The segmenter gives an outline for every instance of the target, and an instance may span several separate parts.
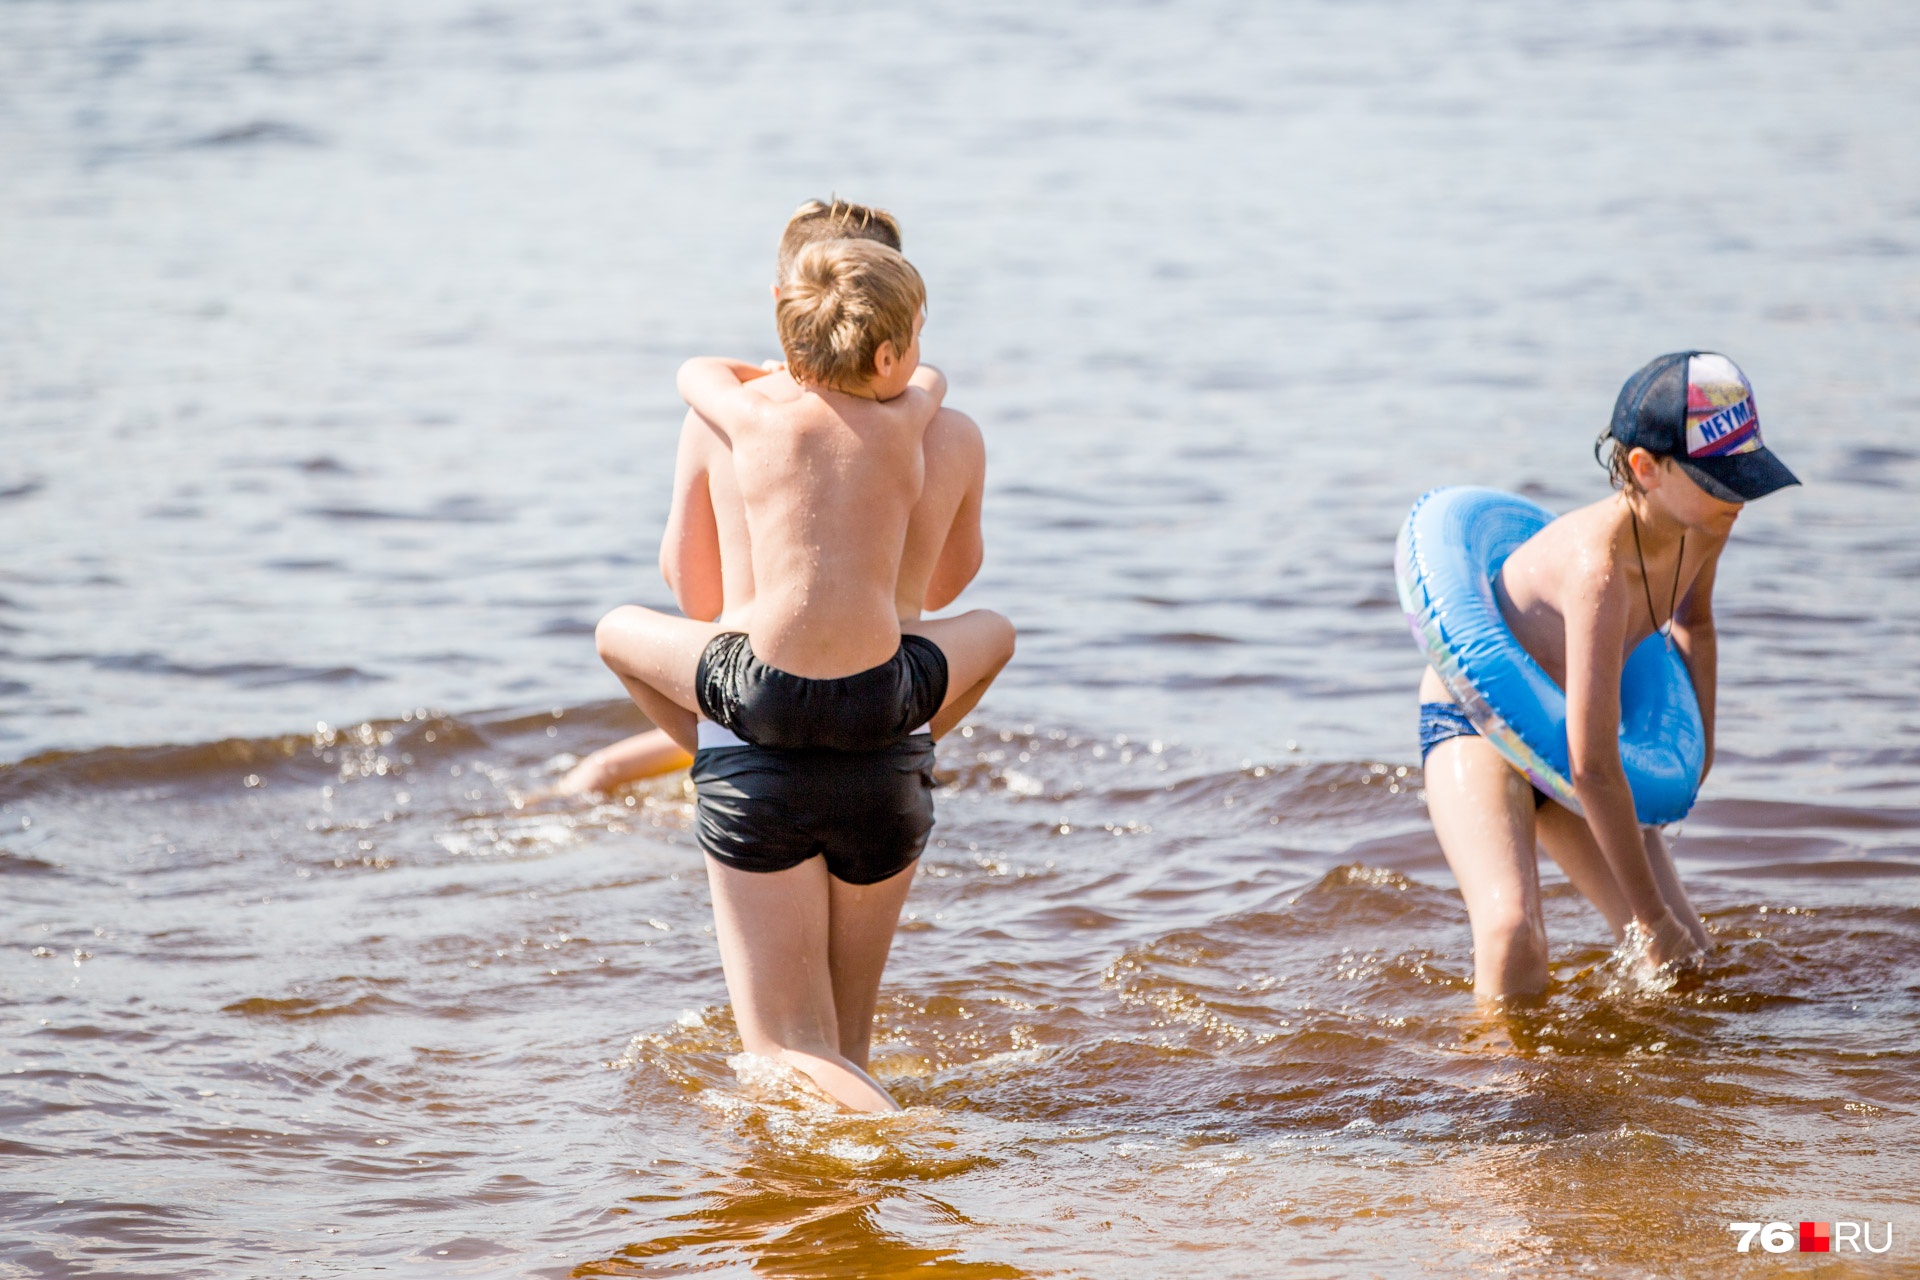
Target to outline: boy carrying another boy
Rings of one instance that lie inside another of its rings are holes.
[[[746,556],[694,568],[700,578],[722,577],[721,622],[702,622],[627,605],[608,614],[596,632],[600,652],[645,713],[694,757],[698,839],[707,863],[728,987],[746,1050],[785,1061],[854,1110],[893,1110],[897,1105],[864,1069],[878,982],[911,873],[932,824],[932,743],[973,708],[1013,651],[1013,630],[1003,617],[980,609],[949,620],[918,621],[929,568],[902,575],[925,483],[927,431],[939,412],[945,379],[917,362],[925,293],[917,272],[890,246],[836,238],[803,247],[778,287],[777,318],[792,388],[753,388],[765,369],[713,357],[687,361],[677,379],[682,394],[731,463],[700,486],[718,530],[745,530]],[[675,581],[675,541],[700,497],[678,483],[663,564],[681,602],[708,591]],[[903,576],[919,576],[922,590],[902,609]]]
[[[661,554],[662,571],[685,617],[726,622],[742,616],[754,597],[748,535],[736,493],[731,454],[724,440],[691,408],[683,423],[676,463],[672,506]],[[985,455],[981,432],[971,418],[943,404],[923,435],[924,477],[921,496],[910,519],[895,598],[904,623],[954,603],[976,574],[984,557],[980,524]],[[899,222],[888,212],[837,199],[807,201],[790,217],[780,237],[772,295],[775,301],[800,252],[812,244],[835,239],[868,239],[898,251],[903,248]],[[597,750],[570,768],[554,790],[563,795],[599,792],[689,767],[693,756],[656,727]],[[782,363],[774,362],[766,375],[747,384],[753,392],[781,401],[798,398],[802,392]],[[938,373],[925,365],[914,376],[931,388]],[[716,516],[716,505],[729,515],[724,527]]]

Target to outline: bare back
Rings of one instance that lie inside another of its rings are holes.
[[[756,597],[747,632],[757,655],[765,662],[796,675],[832,679],[880,665],[892,657],[901,639],[894,596],[909,519],[923,484],[922,436],[936,406],[924,392],[912,387],[898,399],[908,403],[877,402],[838,392],[809,390],[793,402],[771,405],[732,432],[734,473],[747,526]]]
[[[943,406],[923,434],[923,484],[909,516],[894,589],[894,609],[899,622],[918,620],[924,609],[945,607],[970,580],[980,564],[979,509],[984,478],[984,446],[978,426],[968,416]],[[748,629],[756,597],[752,545],[732,453],[725,435],[690,410],[683,425],[682,454],[711,513],[718,545],[721,598],[713,605],[719,622]],[[804,393],[783,370],[745,384],[749,389],[775,403],[793,403]]]
[[[894,600],[908,524],[924,483],[923,435],[939,407],[937,394],[910,381],[918,345],[888,379],[884,401],[823,387],[748,389],[747,383],[767,381],[761,371],[731,360],[695,359],[684,364],[678,379],[684,398],[725,447],[728,465],[717,467],[712,449],[684,438],[662,563],[684,607],[711,615],[732,612],[729,624],[744,628],[759,659],[794,675],[829,680],[879,666],[895,655],[902,635]],[[736,552],[741,538],[731,512],[740,511],[750,581],[741,583],[717,544],[703,552],[697,528],[707,519],[716,534],[728,524]],[[732,600],[712,600],[714,576],[751,590],[752,606],[743,610]]]

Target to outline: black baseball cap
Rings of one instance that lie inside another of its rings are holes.
[[[1762,442],[1751,384],[1735,363],[1719,353],[1688,351],[1661,355],[1631,376],[1623,386],[1614,406],[1610,434],[1623,448],[1642,447],[1657,456],[1672,457],[1704,491],[1725,502],[1747,502],[1800,481]]]

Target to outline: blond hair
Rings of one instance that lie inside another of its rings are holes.
[[[801,250],[810,244],[837,239],[870,240],[899,252],[903,248],[899,223],[888,211],[843,201],[836,196],[827,201],[811,200],[800,206],[788,221],[780,238],[776,271],[776,283],[783,283],[790,276],[794,262]]]
[[[837,239],[807,245],[795,258],[790,276],[782,283],[776,307],[777,327],[789,370],[798,382],[842,389],[858,388],[875,375],[875,356],[882,342],[892,342],[896,356],[904,356],[913,343],[915,323],[925,306],[925,287],[917,271],[897,250],[866,240]]]

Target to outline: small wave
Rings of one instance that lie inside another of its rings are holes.
[[[326,985],[329,991],[313,994],[301,992],[282,998],[254,997],[230,1003],[222,1007],[223,1012],[258,1018],[292,1021],[387,1014],[404,1011],[408,1006],[377,991],[363,990],[368,985],[403,986],[400,979],[343,979]]]
[[[264,566],[279,572],[312,572],[323,571],[332,572],[345,570],[346,566],[342,561],[327,559],[297,558],[280,558],[263,562]]]
[[[0,849],[0,877],[9,876],[59,876],[66,873],[59,865],[36,858]]]
[[[563,723],[571,730],[607,742],[646,727],[628,703],[613,701],[535,711],[513,710],[455,716],[419,708],[396,717],[340,726],[319,723],[311,732],[186,744],[162,744],[44,752],[0,767],[0,802],[49,792],[163,786],[255,787],[291,777],[320,782],[329,778],[384,775],[421,764],[456,758],[490,747],[535,748],[544,759],[554,744],[546,731]]]
[[[1091,736],[1060,729],[1000,729],[976,723],[941,743],[940,781],[952,791],[1004,790],[1021,797],[1052,801],[1099,798],[1127,804],[1152,799],[1177,807],[1250,806],[1263,814],[1284,810],[1290,819],[1350,816],[1356,806],[1372,812],[1386,796],[1413,798],[1421,780],[1417,768],[1374,761],[1325,761],[1263,764],[1249,761],[1236,768],[1221,769],[1180,743],[1148,738]]]
[[[154,651],[122,654],[59,653],[31,659],[42,663],[83,663],[100,670],[141,674],[227,681],[243,688],[261,688],[310,683],[340,685],[384,682],[387,677],[350,667],[319,667],[288,664],[247,662],[198,664],[177,661]]]
[[[322,138],[313,131],[297,125],[273,120],[255,120],[234,125],[202,135],[183,144],[187,148],[227,149],[266,146],[316,147],[322,145]]]
[[[1920,830],[1920,808],[1860,805],[1848,806],[1742,798],[1701,800],[1688,820],[1730,830],[1778,831],[1783,830]]]
[[[478,498],[458,497],[446,500],[425,511],[408,511],[359,506],[328,506],[308,508],[304,514],[335,522],[409,522],[471,524],[506,523],[513,518],[511,513],[490,507]]]
[[[1130,633],[1118,638],[1116,643],[1126,646],[1134,645],[1188,647],[1210,647],[1243,645],[1245,641],[1235,637],[1218,633],[1197,631],[1173,631],[1150,633]]]
[[[1829,860],[1773,863],[1725,869],[1716,874],[1769,879],[1799,879],[1844,880],[1912,877],[1920,876],[1920,864],[1892,860],[1836,859]]]
[[[304,736],[288,735],[259,739],[229,739],[200,744],[97,748],[83,751],[50,751],[0,767],[0,800],[12,801],[35,795],[68,790],[110,790],[242,775],[257,776],[260,770],[278,771],[299,760],[310,739]]]

